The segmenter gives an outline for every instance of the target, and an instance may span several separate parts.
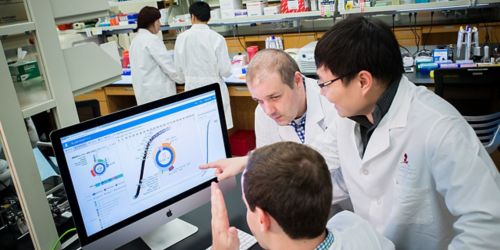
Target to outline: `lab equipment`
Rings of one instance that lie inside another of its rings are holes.
[[[433,53],[433,58],[434,62],[444,61],[448,59],[448,49],[441,49],[437,48],[433,50],[432,55]]]
[[[317,41],[314,41],[309,43],[303,47],[299,49],[297,57],[297,61],[300,71],[304,74],[315,74],[316,70],[315,58],[314,57],[314,52]]]
[[[265,42],[266,48],[266,49],[268,48],[279,49],[283,49],[283,43],[281,37],[276,37],[273,35],[271,36],[266,38]]]
[[[488,62],[490,61],[490,57],[489,46],[487,45],[484,46],[484,51],[483,62]]]
[[[232,63],[231,61],[232,66],[237,66],[241,68],[242,67],[248,64],[248,60],[247,55],[243,55],[242,53],[238,53],[237,55],[233,56]]]
[[[471,50],[473,47],[474,56],[480,56],[479,38],[478,29],[475,27],[471,28],[470,26],[466,26],[465,30],[462,26],[461,26],[458,32],[457,43],[457,54],[456,52],[457,59],[461,58],[462,48],[465,42],[465,45],[464,60],[468,60],[471,59]]]

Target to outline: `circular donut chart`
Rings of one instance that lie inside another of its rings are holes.
[[[173,163],[175,162],[175,158],[176,156],[174,148],[168,143],[164,143],[159,147],[157,148],[156,153],[154,156],[154,161],[156,165],[160,170],[164,171],[166,170],[171,171],[173,168]]]
[[[107,168],[107,164],[106,161],[100,160],[98,160],[92,167],[91,172],[92,176],[98,176],[104,174]]]

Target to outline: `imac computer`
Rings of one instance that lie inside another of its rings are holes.
[[[55,131],[50,135],[60,171],[66,191],[82,248],[87,249],[114,249],[140,237],[153,249],[163,249],[196,232],[198,228],[176,218],[210,201],[210,183],[216,180],[214,170],[199,170],[199,165],[220,159],[230,157],[226,125],[222,105],[222,101],[218,83],[207,86],[91,120]],[[220,184],[226,190],[235,187],[236,183],[234,178]]]

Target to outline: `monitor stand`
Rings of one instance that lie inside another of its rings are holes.
[[[188,237],[198,231],[197,227],[182,220],[178,219],[175,219],[170,222],[165,224],[157,229],[141,237],[145,243],[149,246],[151,250],[163,250]]]

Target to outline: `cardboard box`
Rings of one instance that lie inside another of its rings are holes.
[[[37,61],[33,60],[34,61],[25,61],[9,64],[9,70],[11,74],[12,78],[14,82],[20,82],[35,78],[40,76],[40,72],[38,66]]]
[[[237,9],[235,10],[234,11],[234,17],[241,17],[248,16],[248,13],[247,9]]]
[[[241,0],[220,0],[219,2],[220,4],[221,18],[231,18],[235,17],[234,12],[235,10],[243,8],[242,7],[242,5]]]
[[[279,14],[279,11],[280,7],[278,6],[271,6],[267,7],[264,7],[263,12],[264,10],[264,15],[272,15]]]
[[[309,2],[310,1],[304,0],[281,0],[281,5],[280,12],[283,13],[288,13],[303,12],[310,11]]]
[[[221,19],[221,10],[218,8],[211,10],[211,20],[216,20]]]
[[[233,9],[227,10],[222,10],[221,8],[221,19],[232,18],[234,18],[235,17],[234,12],[234,10]]]
[[[264,11],[265,3],[261,2],[262,1],[258,1],[256,2],[247,2],[246,5],[248,13],[248,16],[260,16],[264,15]]]

